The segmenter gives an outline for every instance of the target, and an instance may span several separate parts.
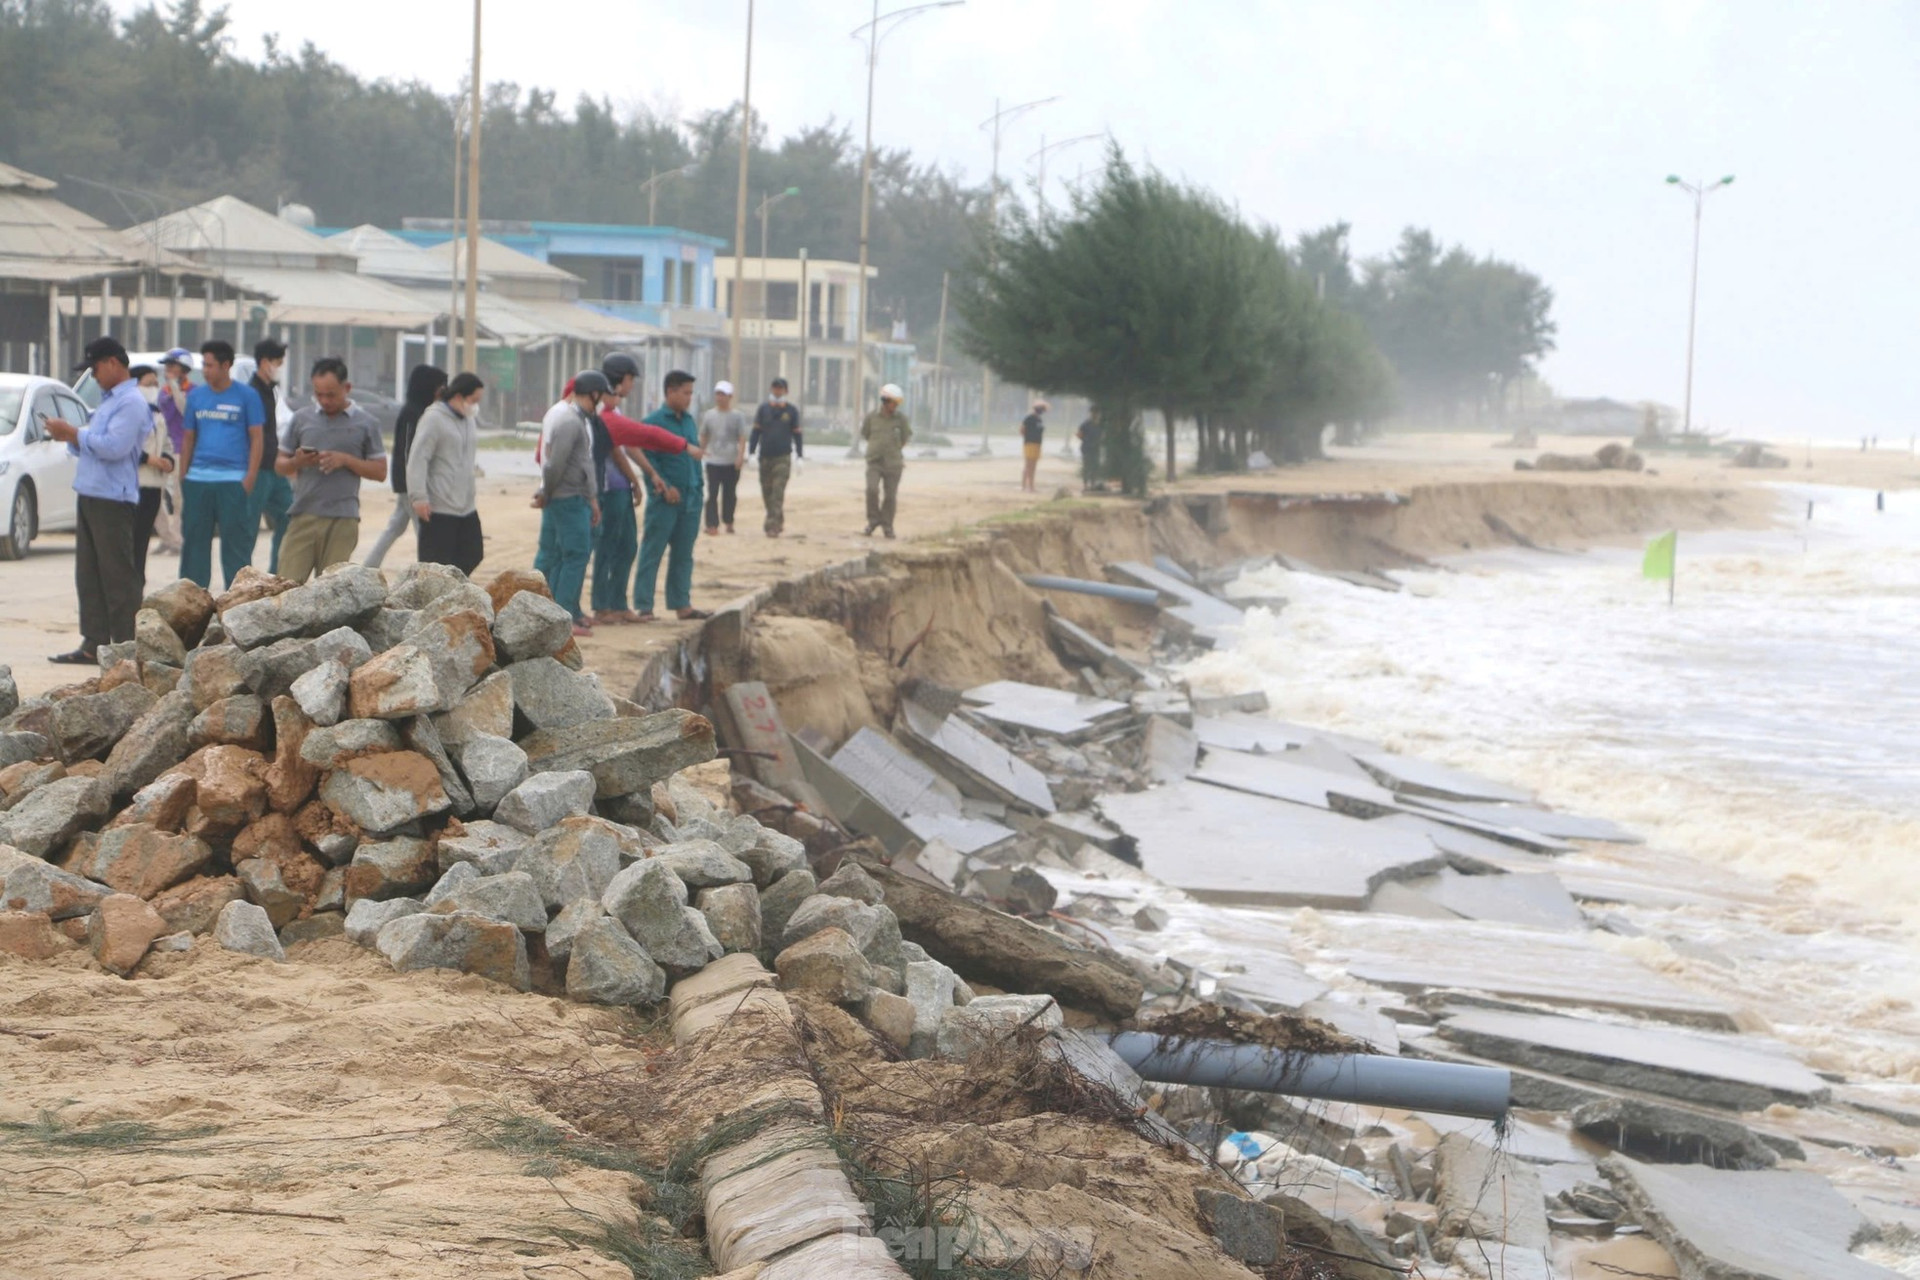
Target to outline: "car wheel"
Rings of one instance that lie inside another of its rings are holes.
[[[19,560],[25,557],[35,534],[37,523],[37,503],[31,485],[23,482],[18,487],[13,499],[8,536],[0,537],[0,559]]]

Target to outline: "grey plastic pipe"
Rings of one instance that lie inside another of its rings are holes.
[[[1066,591],[1097,596],[1154,608],[1159,608],[1160,598],[1158,591],[1147,588],[1134,587],[1100,581],[1083,580],[1059,576],[1034,574],[1021,576],[1021,582],[1036,588]]]
[[[1496,1120],[1508,1112],[1512,1078],[1508,1070],[1379,1055],[1290,1053],[1261,1046],[1165,1037],[1144,1032],[1124,1031],[1107,1035],[1114,1051],[1145,1080],[1276,1093]]]

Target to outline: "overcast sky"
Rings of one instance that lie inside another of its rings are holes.
[[[1708,201],[1702,248],[1695,421],[1741,435],[1905,438],[1920,427],[1920,240],[1914,220],[1920,205],[1920,5],[1907,0],[1699,3],[1688,0],[1325,0],[1314,4],[1249,0],[972,0],[907,21],[881,47],[875,139],[981,178],[990,165],[990,138],[977,127],[994,106],[1061,94],[1007,134],[1002,171],[1023,170],[1042,139],[1108,131],[1131,154],[1225,194],[1249,216],[1295,232],[1345,218],[1362,253],[1386,249],[1408,223],[1534,269],[1556,290],[1559,349],[1544,370],[1561,394],[1682,399],[1692,205],[1662,178],[1738,176]],[[582,91],[690,115],[739,97],[746,0],[486,0],[485,78],[560,89],[563,105]],[[471,47],[468,0],[229,0],[238,51],[256,57],[267,32],[293,47],[308,39],[357,72],[457,87]],[[864,102],[864,47],[848,34],[871,10],[862,0],[760,0],[757,13],[754,99],[776,135],[831,115],[859,126]],[[1055,152],[1050,180],[1097,160],[1097,143]]]

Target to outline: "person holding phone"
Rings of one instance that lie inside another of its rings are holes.
[[[282,436],[276,470],[294,481],[294,494],[286,538],[281,553],[281,575],[298,583],[352,557],[359,534],[361,481],[383,482],[387,476],[387,460],[378,421],[350,400],[351,385],[346,363],[338,357],[325,357],[316,362],[310,375],[314,402],[296,412]]]

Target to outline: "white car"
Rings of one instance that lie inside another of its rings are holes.
[[[0,374],[0,560],[23,559],[35,537],[42,532],[74,530],[78,505],[73,487],[77,461],[64,444],[49,437],[43,424],[50,417],[81,425],[90,417],[87,407],[71,388],[56,380],[32,375]]]

